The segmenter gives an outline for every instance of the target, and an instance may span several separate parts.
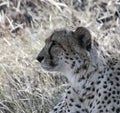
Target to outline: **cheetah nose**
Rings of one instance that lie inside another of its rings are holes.
[[[44,56],[39,56],[38,54],[38,57],[36,59],[41,63],[44,58]]]

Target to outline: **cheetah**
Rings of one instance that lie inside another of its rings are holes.
[[[45,44],[45,45],[37,57],[37,59],[40,63],[42,68],[50,72],[59,72],[66,76],[69,82],[69,86],[66,89],[65,96],[62,101],[55,106],[53,110],[48,113],[120,113],[120,60],[119,58],[111,57],[110,52],[109,55],[91,35],[90,31],[87,28],[83,27],[79,27],[75,29],[77,30],[72,30],[62,29],[56,30],[52,33],[50,37],[46,39]]]

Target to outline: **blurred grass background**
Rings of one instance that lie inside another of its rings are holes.
[[[44,41],[50,34],[54,29],[59,28],[65,28],[73,30],[79,26],[84,26],[88,28],[91,32],[93,37],[102,42],[107,49],[112,49],[118,53],[120,49],[120,16],[120,2],[117,0],[111,0],[107,1],[103,0],[0,0],[0,113],[48,113],[50,109],[52,109],[55,104],[61,99],[62,93],[67,85],[67,80],[62,75],[58,74],[58,76],[45,72],[40,68],[39,64],[35,59],[41,49],[44,45]]]

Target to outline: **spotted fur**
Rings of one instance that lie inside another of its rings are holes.
[[[47,39],[46,38],[45,46],[40,53],[37,58],[41,65],[41,67],[48,71],[52,72],[54,71],[63,73],[68,79],[70,85],[66,90],[66,96],[64,97],[62,102],[61,102],[56,106],[54,108],[50,113],[120,113],[120,59],[111,57],[108,53],[104,51],[100,45],[99,46],[98,42],[93,39],[92,38],[90,33],[87,29],[83,27],[79,27],[75,31],[65,30],[67,29],[54,31],[52,35]]]

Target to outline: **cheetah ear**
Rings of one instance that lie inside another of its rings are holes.
[[[78,27],[74,33],[75,33],[75,36],[77,40],[81,47],[89,51],[90,51],[91,47],[91,35],[89,30],[83,27]]]

